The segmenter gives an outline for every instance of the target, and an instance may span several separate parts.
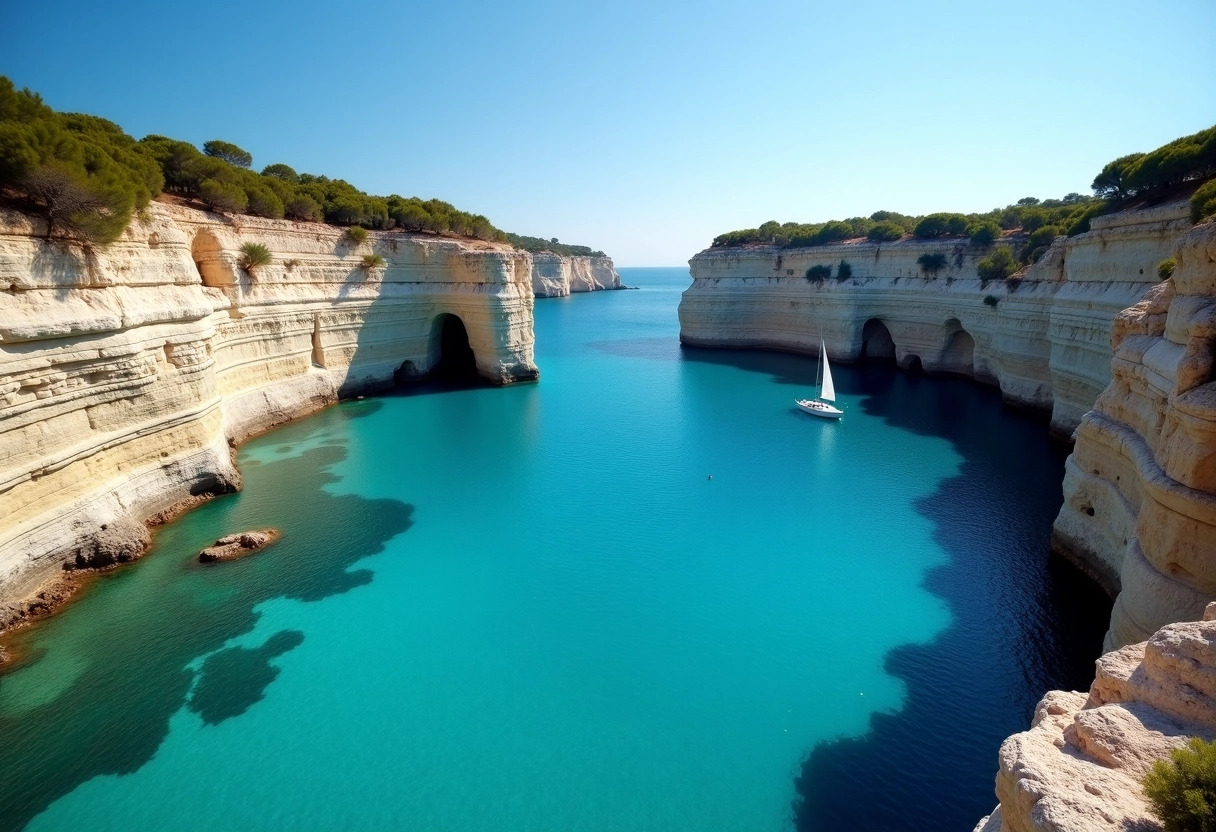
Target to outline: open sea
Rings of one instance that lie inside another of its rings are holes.
[[[993,781],[1001,739],[1024,728],[1046,689],[1087,687],[1109,613],[1109,601],[1073,569],[1048,557],[1049,528],[1059,505],[1064,452],[1049,441],[1045,421],[1004,408],[996,390],[962,380],[911,375],[880,366],[832,368],[847,415],[837,424],[798,412],[792,399],[813,393],[816,359],[765,353],[680,348],[676,310],[688,269],[620,269],[631,290],[536,301],[536,351],[541,383],[501,389],[430,389],[342,404],[252,440],[239,450],[246,490],[211,502],[158,532],[151,555],[98,581],[86,596],[20,638],[29,660],[0,677],[0,831],[416,830],[420,832],[738,832],[914,830],[968,832],[995,804]],[[220,535],[272,525],[284,531],[281,542],[244,561],[201,567],[193,556]]]

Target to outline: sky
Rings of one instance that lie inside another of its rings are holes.
[[[1031,195],[1044,198],[1084,192],[1106,161],[1216,124],[1216,2],[1209,0],[1020,0],[1016,2],[753,0],[672,0],[322,3],[302,0],[83,3],[0,3],[0,73],[42,94],[51,107],[109,117],[137,137],[156,132],[199,144],[217,137],[251,151],[256,169],[275,162],[349,181],[369,193],[442,198],[506,230],[604,249],[622,266],[682,265],[720,233],[772,220],[813,222],[874,212],[984,211]]]

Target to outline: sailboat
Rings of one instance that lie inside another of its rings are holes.
[[[818,417],[829,419],[838,419],[843,415],[843,411],[837,408],[832,404],[835,400],[835,390],[827,357],[825,343],[821,337],[819,357],[820,362],[818,373],[820,380],[820,392],[818,397],[814,399],[796,399],[795,403],[802,410]]]

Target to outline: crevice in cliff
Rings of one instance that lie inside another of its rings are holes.
[[[312,363],[314,367],[323,368],[327,368],[324,350],[321,337],[321,327],[319,315],[314,315],[314,324],[311,338],[312,348]]]

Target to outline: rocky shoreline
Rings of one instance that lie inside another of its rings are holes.
[[[251,435],[323,408],[343,398],[391,387],[396,379],[423,377],[440,361],[446,329],[467,340],[478,374],[496,384],[534,380],[531,255],[497,244],[394,232],[373,232],[357,243],[332,226],[248,217],[231,218],[157,201],[116,242],[100,250],[40,238],[40,229],[25,215],[0,210],[0,285],[8,287],[0,307],[0,556],[0,598],[28,599],[80,552],[87,563],[96,537],[121,522],[163,522],[212,495],[241,487],[230,449]],[[273,261],[252,273],[239,267],[241,247],[251,242],[269,248]],[[0,620],[13,619],[21,605],[10,599]],[[375,254],[384,265],[363,266]]]
[[[1171,750],[1182,747],[1193,737],[1216,739],[1216,604],[1209,604],[1201,621],[1179,622],[1163,627],[1147,640],[1104,655],[1098,662],[1096,677],[1088,693],[1051,691],[1038,704],[1030,730],[1009,737],[1001,746],[996,784],[999,807],[979,823],[974,832],[1153,832],[1161,826],[1145,801],[1140,784],[1156,760],[1167,758]]]

